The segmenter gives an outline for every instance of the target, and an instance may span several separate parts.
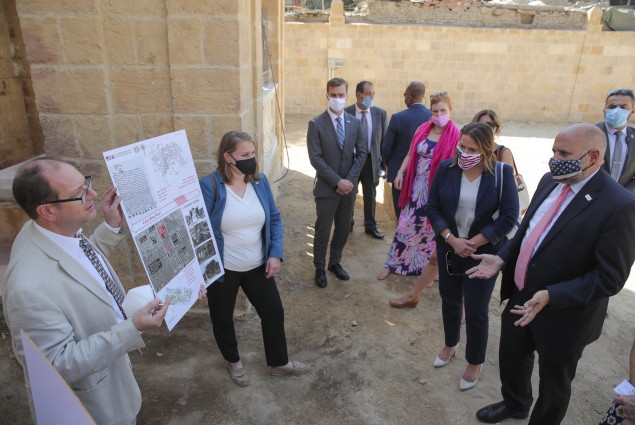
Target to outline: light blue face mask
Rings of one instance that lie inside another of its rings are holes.
[[[364,96],[363,100],[361,103],[364,108],[368,108],[367,109],[373,106],[374,99],[372,97]]]
[[[631,112],[632,111],[619,108],[615,108],[606,110],[605,117],[605,124],[609,127],[614,129],[623,127],[627,124],[627,120]]]

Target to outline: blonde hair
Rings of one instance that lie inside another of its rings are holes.
[[[487,124],[479,122],[475,122],[466,125],[460,130],[461,136],[466,135],[473,139],[474,141],[479,147],[482,153],[482,162],[484,170],[493,174],[495,169],[496,159],[494,148],[494,136],[493,129]],[[458,148],[456,153],[455,151],[454,159],[451,166],[454,166],[458,164]]]

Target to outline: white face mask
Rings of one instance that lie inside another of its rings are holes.
[[[329,97],[329,107],[336,113],[340,113],[344,108],[346,100],[345,98],[333,98]]]

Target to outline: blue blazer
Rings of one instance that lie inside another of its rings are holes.
[[[387,182],[393,182],[396,176],[397,172],[409,150],[414,134],[420,125],[430,120],[431,116],[430,110],[422,104],[413,104],[410,108],[403,110],[392,115],[381,146],[382,159],[387,167]]]
[[[468,239],[480,233],[490,242],[478,248],[477,253],[495,253],[499,245],[506,240],[506,236],[511,230],[518,219],[519,211],[517,188],[515,181],[513,167],[503,164],[503,170],[502,195],[499,195],[501,181],[496,187],[495,174],[485,172],[482,176],[477,195],[475,218],[469,230]],[[428,217],[437,236],[437,248],[450,248],[439,234],[444,228],[449,228],[455,236],[459,233],[455,219],[460,193],[462,174],[462,170],[459,166],[449,167],[453,160],[449,159],[442,162],[435,174],[427,204]],[[499,209],[499,215],[495,220],[492,216]]]
[[[266,176],[260,172],[260,179],[252,183],[254,189],[260,201],[265,213],[265,224],[262,231],[264,244],[265,258],[276,257],[283,261],[283,233],[281,217],[280,213],[276,205]],[[221,222],[226,202],[227,191],[225,183],[218,170],[205,177],[201,178],[199,182],[202,190],[204,202],[208,213],[221,258],[224,259],[224,241],[221,229]],[[216,189],[215,191],[210,177],[216,181]]]

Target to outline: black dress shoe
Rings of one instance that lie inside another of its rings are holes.
[[[378,239],[384,239],[384,235],[377,230],[377,228],[366,228],[365,231],[365,233],[371,235],[373,238]]]
[[[327,287],[327,279],[325,271],[323,268],[317,268],[315,271],[315,283],[318,287],[323,288]]]
[[[333,264],[335,265],[330,265],[328,266],[328,270],[334,273],[338,279],[343,280],[348,280],[351,278],[350,277],[346,271],[344,270],[340,264]]]
[[[479,421],[486,423],[497,423],[505,419],[511,418],[518,419],[526,419],[529,415],[529,410],[516,410],[507,406],[504,401],[502,401],[487,406],[477,411],[476,415]]]

